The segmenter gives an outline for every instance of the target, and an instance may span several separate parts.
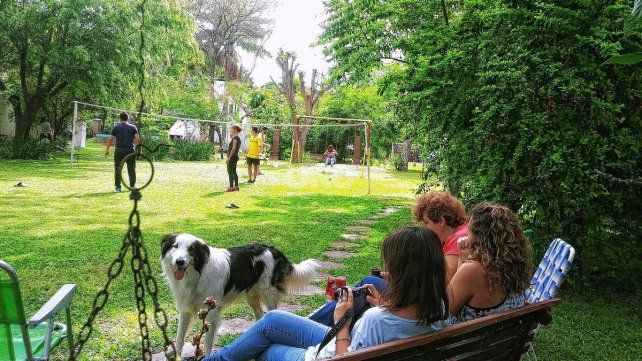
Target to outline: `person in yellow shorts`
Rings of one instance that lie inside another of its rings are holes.
[[[251,127],[252,132],[249,138],[249,148],[247,154],[248,176],[248,183],[254,183],[258,174],[260,161],[260,152],[262,148],[263,142],[261,138],[258,134],[258,127]]]

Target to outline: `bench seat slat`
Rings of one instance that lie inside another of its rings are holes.
[[[547,301],[533,304],[458,324],[433,332],[401,340],[397,340],[380,345],[350,353],[335,356],[333,360],[349,361],[372,360],[440,360],[444,359],[453,360],[487,360],[492,359],[505,360],[510,359],[519,360],[519,355],[524,352],[524,344],[533,338],[533,330],[539,322],[550,323],[550,311],[551,307],[560,303],[560,299],[552,299]]]

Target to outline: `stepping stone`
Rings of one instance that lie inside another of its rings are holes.
[[[292,293],[297,296],[311,296],[319,294],[324,294],[325,290],[313,285],[307,285],[303,288],[298,290],[296,290]]]
[[[376,223],[376,220],[368,219],[361,219],[363,220],[358,220],[357,223],[364,225],[372,225]]]
[[[350,242],[335,242],[331,243],[332,247],[337,248],[350,248],[359,246],[361,244]]]
[[[341,237],[347,240],[352,240],[350,241],[357,240],[361,240],[369,238],[365,235],[361,234],[354,234],[350,233],[348,234],[342,234]]]
[[[326,251],[322,252],[323,254],[332,259],[343,259],[352,257],[357,254],[353,252],[352,252],[336,250],[334,251]]]
[[[241,318],[233,318],[231,319],[226,319],[222,320],[221,324],[218,330],[218,334],[239,334],[244,332],[254,325],[254,321],[249,321],[245,319]]]
[[[372,228],[365,226],[347,226],[345,229],[352,232],[367,232],[372,230]]]
[[[278,307],[279,310],[285,311],[291,313],[293,313],[297,311],[303,311],[305,308],[303,306],[295,304],[281,303]]]
[[[329,261],[318,261],[319,264],[321,269],[331,269],[342,268],[346,267],[346,265],[341,263],[337,263]],[[325,279],[325,275],[324,278],[322,279]]]
[[[385,215],[391,215],[396,213],[400,210],[396,208],[386,208],[388,209],[384,209],[381,213]]]
[[[194,356],[195,354],[195,346],[190,342],[186,341],[183,347],[181,356],[184,357]],[[161,352],[157,353],[152,355],[152,361],[165,361],[167,360],[166,355]]]

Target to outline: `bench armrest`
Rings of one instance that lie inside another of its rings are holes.
[[[36,314],[31,317],[28,322],[28,326],[31,328],[35,327],[45,321],[56,316],[59,312],[70,305],[72,297],[76,290],[77,286],[74,284],[64,284],[36,313]]]

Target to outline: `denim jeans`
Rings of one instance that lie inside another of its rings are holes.
[[[329,328],[311,320],[286,312],[276,310],[269,312],[248,330],[217,352],[213,352],[203,360],[208,361],[239,361],[255,359],[262,361],[268,360],[291,361],[303,360],[307,348],[321,343]]]
[[[335,164],[336,162],[336,158],[332,157],[327,157],[325,161],[326,166],[327,165],[331,165],[331,166]]]
[[[330,327],[334,326],[334,311],[336,307],[336,301],[333,301],[324,305],[322,308],[309,317],[309,319],[317,322],[323,325]],[[366,284],[373,284],[380,293],[386,288],[387,282],[379,277],[371,276],[367,276],[355,285],[355,287],[360,287]],[[352,320],[351,329],[354,324],[370,306],[367,304],[361,309],[356,309]]]

